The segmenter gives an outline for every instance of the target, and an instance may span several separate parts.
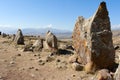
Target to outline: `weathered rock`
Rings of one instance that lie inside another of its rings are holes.
[[[13,34],[11,38],[11,41],[14,41],[15,37],[15,34]]]
[[[83,70],[83,66],[80,64],[76,62],[75,62],[73,63],[72,64],[72,69],[76,71],[80,71]]]
[[[7,35],[6,33],[2,33],[2,36],[3,38],[8,36]]]
[[[59,48],[62,49],[66,49],[74,51],[74,49],[71,45],[61,44]]]
[[[23,51],[32,51],[33,53],[33,49],[32,44],[27,44],[26,46],[25,44]]]
[[[69,57],[69,63],[72,63],[77,62],[77,56],[75,55],[73,55]]]
[[[119,49],[119,46],[117,45],[115,46],[114,47],[115,50]]]
[[[113,80],[112,76],[111,75],[107,69],[103,69],[99,71],[98,72],[93,79],[90,80]]]
[[[82,17],[78,17],[78,18],[75,25],[72,38],[73,38],[73,45],[76,52],[78,56],[79,62],[85,65],[90,66],[88,67],[92,70],[91,68],[94,68],[94,70],[98,68],[105,68],[112,67],[113,63],[114,65],[115,55],[115,51],[113,45],[112,39],[112,35],[110,21],[108,14],[107,7],[106,9],[106,4],[105,2],[101,2],[99,7],[97,11],[91,18],[87,19],[86,19]],[[90,71],[89,69],[88,71]]]
[[[53,56],[47,56],[45,60],[46,62],[50,62],[55,60],[55,57]]]
[[[49,48],[50,49],[54,52],[55,50],[56,52],[58,48],[57,43],[57,38],[54,34],[49,31],[48,30],[46,37],[46,42]]]
[[[22,29],[18,29],[17,33],[15,37],[14,42],[17,44],[24,44],[24,37],[21,30]]]
[[[63,70],[67,69],[67,62],[66,61],[62,61],[60,62],[56,62],[56,68],[59,69],[63,69]]]
[[[34,44],[33,45],[34,51],[41,51],[43,47],[43,39],[38,38],[40,39],[36,40]]]
[[[120,80],[120,66],[118,66],[118,68],[115,73],[114,78],[116,80]]]
[[[116,70],[116,71],[114,75],[114,79],[116,80],[120,80],[120,62],[119,65],[117,69]],[[120,58],[120,56],[118,57]],[[120,60],[120,59],[119,59],[119,60]]]

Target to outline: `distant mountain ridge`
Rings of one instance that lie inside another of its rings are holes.
[[[22,29],[23,34],[30,34],[35,35],[44,34],[49,30],[54,33],[56,34],[67,33],[71,33],[73,31],[64,30],[51,28],[41,28],[37,29],[31,28],[25,28],[27,29]]]
[[[57,36],[57,37],[62,38],[71,38],[72,32],[73,31],[65,30],[58,29],[52,28],[37,28],[39,29],[33,28],[24,28],[26,29],[21,29],[24,35],[39,35],[44,37],[48,30],[49,30]],[[16,33],[18,29],[14,29],[6,28],[7,29],[3,29],[2,32],[9,34],[16,34]]]

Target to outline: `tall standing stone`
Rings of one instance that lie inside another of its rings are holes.
[[[18,29],[17,33],[15,37],[14,42],[17,44],[24,44],[24,37],[21,30],[22,29]]]
[[[115,55],[115,51],[113,45],[112,39],[112,35],[110,21],[108,14],[107,7],[106,9],[106,4],[105,2],[101,2],[99,7],[95,14],[92,17],[88,19],[86,19],[82,17],[78,17],[78,18],[75,25],[73,33],[73,45],[78,57],[78,62],[79,62],[85,65],[85,70],[88,72],[90,72],[97,69],[98,68],[108,68],[112,67],[112,66],[114,63]]]
[[[55,51],[58,49],[57,42],[57,38],[54,34],[49,31],[48,30],[46,37],[46,42],[50,50],[51,48],[54,52]]]

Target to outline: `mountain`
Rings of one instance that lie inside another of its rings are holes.
[[[55,34],[66,33],[71,33],[71,31],[58,29],[50,28],[41,28],[37,29],[31,28],[25,28],[27,29],[22,29],[23,34],[30,34],[35,35],[44,34],[49,30]]]
[[[71,38],[72,32],[73,31],[65,30],[58,29],[52,28],[37,28],[39,29],[33,28],[24,28],[26,29],[21,29],[24,35],[36,35],[45,36],[45,35],[49,29],[52,33],[54,33],[57,37],[62,38],[60,37],[65,38]],[[2,32],[10,34],[16,34],[17,30],[18,29],[14,29],[6,28],[7,29],[2,29],[1,28]]]
[[[45,35],[49,29],[52,33],[53,33],[59,38],[71,38],[72,32],[73,31],[64,30],[51,28],[40,28],[38,29],[29,28],[25,29],[22,29],[23,34],[26,35],[36,35],[45,36]]]

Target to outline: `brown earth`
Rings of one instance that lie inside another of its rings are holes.
[[[82,80],[80,79],[88,80],[88,76],[92,76],[90,75],[85,75],[87,74],[83,71],[74,71],[71,67],[71,66],[68,62],[68,58],[72,55],[57,55],[53,57],[55,57],[53,61],[51,62],[45,62],[45,61],[46,57],[51,53],[49,52],[44,52],[46,51],[40,52],[35,52],[37,53],[31,52],[23,52],[17,48],[11,43],[9,42],[11,41],[6,38],[1,38],[0,36],[0,80]],[[40,63],[41,59],[42,60],[44,61],[42,62],[46,64],[44,64]],[[60,60],[60,62],[56,61],[59,60]]]
[[[47,62],[46,59],[46,58],[50,53],[49,51],[33,52],[28,52],[30,51],[24,52],[19,48],[16,48],[21,46],[16,46],[12,43],[11,43],[10,39],[4,38],[3,39],[0,35],[0,80],[91,80],[94,75],[95,74],[87,74],[83,71],[76,71],[71,68],[71,65],[68,60],[69,57],[73,55],[72,54],[64,55],[55,55],[52,60]],[[114,44],[120,45],[120,37],[114,37],[113,39]],[[64,44],[71,43],[68,39],[64,40],[59,42],[59,44]],[[120,52],[119,52],[120,50],[117,50],[118,55]]]

